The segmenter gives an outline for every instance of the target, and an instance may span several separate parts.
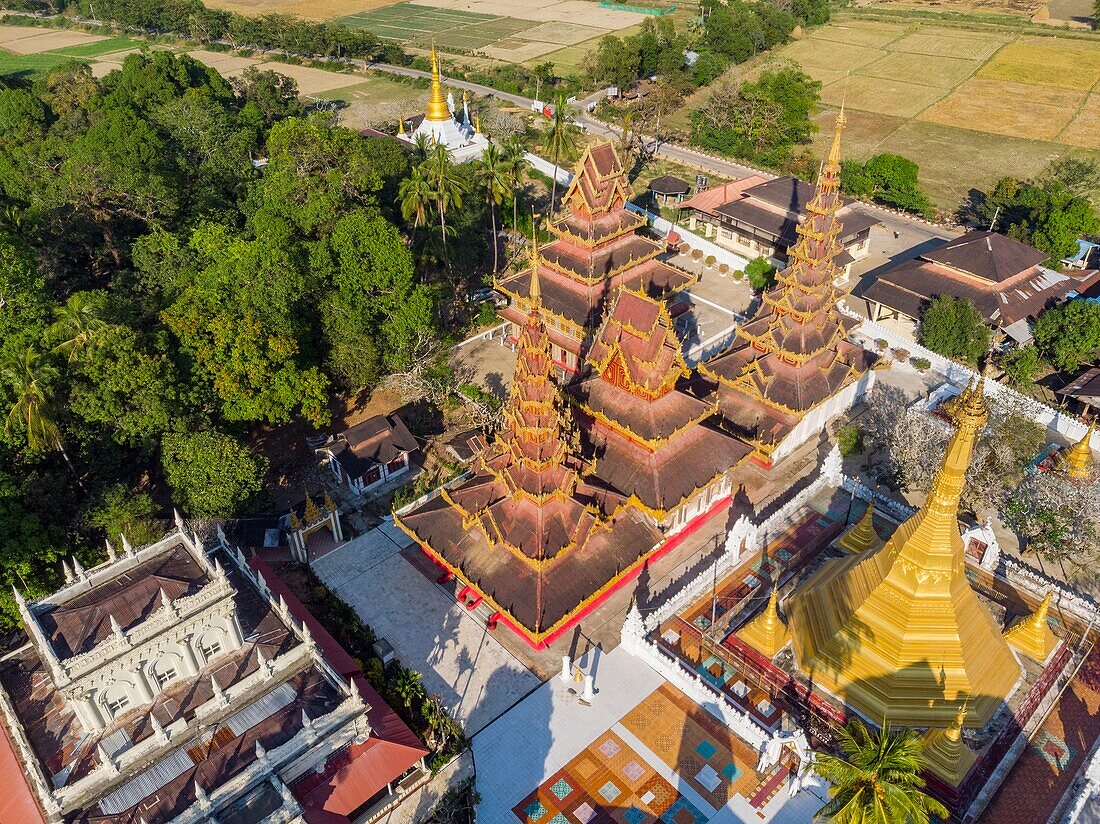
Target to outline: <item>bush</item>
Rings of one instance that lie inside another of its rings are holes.
[[[1033,384],[1042,368],[1041,360],[1037,348],[1033,345],[1029,344],[1025,346],[1015,348],[1008,352],[1002,357],[1001,366],[1004,371],[1007,383],[1014,388],[1026,388]]]
[[[920,372],[923,372],[927,370],[931,367],[931,362],[929,359],[917,356],[910,359],[910,364]]]
[[[702,260],[704,256],[702,250],[697,249],[691,252],[691,256],[693,260],[698,261]]]
[[[747,264],[744,271],[754,291],[759,292],[766,289],[775,283],[776,268],[770,264],[765,257],[757,257]]]
[[[707,268],[713,268],[716,262],[716,259],[714,255],[708,255],[705,260],[705,265],[706,263]]]
[[[724,263],[720,263],[718,268],[720,273],[724,275],[729,273],[730,268],[728,264]]]
[[[896,347],[892,351],[893,358],[901,363],[905,363],[909,360],[910,352],[904,348]]]
[[[744,270],[736,270],[733,272],[733,276],[736,281],[740,281],[744,280],[745,274]]]
[[[837,445],[841,455],[845,456],[856,453],[862,453],[864,449],[863,433],[861,429],[854,424],[849,424],[840,428],[837,432]]]
[[[990,341],[990,330],[985,325],[983,316],[971,301],[942,295],[934,298],[923,312],[918,329],[918,339],[924,346],[940,355],[974,365],[988,353]]]
[[[874,341],[875,346],[877,351],[880,353],[884,352],[888,347],[888,341],[884,339],[879,338]]]

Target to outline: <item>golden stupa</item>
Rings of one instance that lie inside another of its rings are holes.
[[[956,715],[956,702],[968,696],[966,724],[984,725],[1020,680],[1021,669],[989,611],[972,590],[965,573],[963,545],[957,519],[958,505],[974,446],[988,419],[981,381],[954,410],[957,429],[948,446],[939,471],[923,507],[900,526],[880,550],[828,562],[788,599],[787,612],[797,663],[807,676],[870,720],[879,722],[886,716],[896,725],[945,728]]]
[[[950,726],[946,729],[929,729],[922,737],[922,753],[928,770],[955,787],[960,785],[976,760],[976,755],[962,738],[961,733],[967,711],[965,702],[959,708]]]
[[[873,503],[869,502],[864,514],[851,529],[836,542],[837,546],[854,554],[860,554],[871,549],[877,549],[884,543],[874,526],[874,516]]]
[[[772,658],[790,642],[790,633],[780,618],[778,612],[778,587],[773,585],[768,604],[762,612],[735,633],[738,638],[768,658]]]
[[[1047,619],[1052,593],[1048,592],[1040,604],[1033,612],[1005,631],[1004,638],[1013,647],[1041,663],[1045,662],[1057,647],[1059,640],[1051,630]]]
[[[1091,440],[1095,427],[1095,418],[1093,418],[1084,437],[1062,453],[1059,463],[1059,468],[1071,478],[1078,480],[1086,480],[1092,477],[1094,465],[1094,458],[1091,446]]]
[[[451,120],[451,115],[443,89],[438,56],[433,42],[430,55],[431,67],[431,85],[426,117],[427,121],[441,122]]]

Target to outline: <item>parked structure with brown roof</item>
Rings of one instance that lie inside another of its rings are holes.
[[[1090,366],[1083,370],[1056,392],[1064,398],[1069,398],[1079,403],[1086,414],[1095,414],[1091,411],[1100,409],[1100,366]]]
[[[777,283],[764,293],[757,314],[739,328],[732,348],[700,366],[700,372],[719,383],[719,403],[722,414],[741,436],[753,444],[760,463],[772,464],[823,429],[827,421],[848,409],[869,390],[873,377],[867,352],[846,339],[855,321],[837,312],[840,243],[842,199],[839,194],[840,146],[844,117],[841,113],[828,159],[823,165],[814,196],[807,205],[808,218],[797,226],[798,243],[790,249],[791,264],[777,276]]]
[[[815,187],[796,178],[787,176],[769,179],[761,175],[752,175],[741,180],[699,192],[679,205],[680,210],[689,210],[689,228],[747,258],[766,257],[780,268],[790,261],[788,249],[798,241],[797,227],[807,218],[809,204],[815,195]],[[854,201],[839,197],[837,241],[841,247],[834,259],[838,278],[846,278],[853,262],[869,254],[870,229],[881,222],[874,216],[857,208]]]
[[[301,788],[301,783],[350,758],[348,754],[373,750],[372,709],[357,685],[337,672],[318,648],[309,629],[293,617],[287,606],[223,539],[209,553],[177,518],[178,529],[155,545],[111,555],[108,561],[87,571],[74,559],[64,588],[34,603],[16,597],[29,642],[0,661],[0,705],[5,734],[0,740],[21,766],[8,781],[25,780],[39,809],[31,818],[24,803],[17,821],[113,822],[125,824],[230,820],[244,824],[308,820],[351,821],[348,812]],[[414,747],[387,764],[388,778],[358,785],[357,817],[388,784],[423,768],[424,749]]]
[[[602,143],[586,148],[562,201],[566,211],[549,225],[556,239],[538,250],[538,273],[541,284],[540,310],[551,342],[551,353],[556,366],[568,375],[579,372],[589,345],[603,317],[606,302],[617,286],[625,286],[665,300],[694,283],[695,277],[658,259],[663,245],[636,233],[645,223],[644,217],[625,209],[631,193],[623,168],[611,143]],[[517,340],[532,307],[531,290],[531,267],[501,279],[497,287],[511,302],[501,313],[511,324],[510,339]]]
[[[1087,290],[1095,281],[1095,272],[1059,273],[1042,265],[1047,257],[1044,253],[1017,240],[989,231],[974,231],[952,240],[944,240],[939,246],[877,274],[855,289],[855,294],[868,302],[871,320],[888,322],[903,333],[915,338],[916,327],[925,307],[934,297],[944,295],[971,301],[994,330],[1022,343],[1031,339],[1030,322],[1048,305],[1076,292]]]
[[[666,175],[652,179],[647,188],[655,204],[659,206],[679,205],[690,191],[691,185],[686,180],[673,176]]]
[[[398,415],[384,416],[378,414],[332,437],[314,451],[324,458],[335,478],[354,492],[361,494],[381,485],[391,478],[403,474],[410,469],[410,455],[418,449],[418,443]]]
[[[692,384],[671,319],[663,304],[641,293],[620,289],[588,356],[592,375],[569,388],[571,397],[577,406],[585,453],[594,456],[594,477],[621,494],[669,532],[674,532],[731,492],[730,470],[749,454],[751,447],[717,427],[717,404],[709,387]]]

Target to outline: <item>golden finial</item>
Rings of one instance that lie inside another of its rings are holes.
[[[333,512],[336,510],[336,506],[331,496],[327,487],[325,487],[323,500],[324,508],[327,512]]]
[[[873,502],[869,502],[865,512],[857,522],[836,544],[840,547],[855,554],[859,554],[869,549],[878,547],[882,545],[882,540],[875,529],[874,524],[874,513]]]
[[[530,298],[533,310],[538,309],[541,304],[541,292],[539,280],[539,263],[540,263],[537,239],[537,232],[533,219],[533,230],[528,253],[531,273],[530,292]]]
[[[1095,417],[1093,417],[1083,438],[1066,450],[1061,461],[1062,468],[1069,477],[1078,480],[1086,480],[1092,476],[1094,465],[1094,459],[1091,446],[1091,441],[1096,425]]]
[[[321,519],[321,512],[317,505],[309,494],[307,493],[305,497],[305,507],[304,512],[307,525],[312,525]]]
[[[845,105],[843,101],[835,121],[834,130],[834,135],[827,162],[831,166],[839,167],[841,160],[841,144],[843,129],[846,124]]]
[[[480,134],[481,132],[480,122],[480,118],[479,114],[475,114],[474,119],[474,123],[475,133]]]
[[[755,618],[735,633],[741,640],[768,658],[772,658],[790,642],[790,634],[788,629],[783,623],[778,612],[778,582],[772,585],[768,603],[763,611]]]
[[[1058,639],[1050,629],[1048,621],[1049,608],[1053,592],[1049,591],[1035,610],[1006,631],[1003,637],[1012,646],[1040,662],[1045,662],[1058,644]]]
[[[977,382],[967,396],[964,402],[959,404],[957,408],[956,423],[959,427],[967,423],[974,427],[977,432],[984,428],[989,416],[989,411],[984,399],[985,376],[978,378]]]
[[[293,531],[299,531],[302,527],[301,521],[295,511],[291,510],[290,517],[290,526]]]
[[[434,42],[431,48],[431,87],[426,117],[428,121],[439,122],[448,120],[451,116],[442,87],[441,75],[439,61]]]
[[[404,119],[399,117],[398,128],[398,135],[405,135]]]
[[[970,698],[966,697],[960,705],[955,717],[951,725],[945,732],[945,737],[952,741],[959,741],[961,737],[961,732],[963,728]]]

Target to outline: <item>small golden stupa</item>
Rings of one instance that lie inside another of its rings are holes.
[[[430,121],[439,122],[448,121],[452,118],[442,86],[441,75],[438,56],[433,42],[430,55],[431,67],[431,83],[429,99],[425,118]]]
[[[964,552],[957,516],[966,473],[976,441],[989,420],[981,380],[953,410],[956,428],[923,507],[900,526],[880,549],[828,562],[792,594],[786,606],[796,659],[801,670],[817,684],[871,720],[887,717],[896,725],[946,728],[957,714],[956,702],[968,695],[966,724],[983,726],[1016,687],[1022,671],[989,610],[973,591],[965,573]]]
[[[871,549],[878,549],[884,542],[877,532],[874,526],[874,518],[873,503],[869,502],[865,512],[852,528],[836,542],[837,546],[854,554],[860,554]]]
[[[1071,478],[1077,480],[1087,480],[1092,477],[1094,468],[1094,458],[1091,446],[1091,440],[1095,427],[1095,417],[1090,422],[1088,430],[1083,438],[1063,452],[1059,461],[1059,468]]]
[[[965,702],[959,708],[953,721],[947,729],[929,729],[922,737],[922,752],[926,768],[937,776],[956,788],[960,785],[976,760],[976,755],[962,738],[961,732],[966,716],[967,709]]]
[[[1048,613],[1053,593],[1049,592],[1033,612],[1005,631],[1004,638],[1013,647],[1041,663],[1045,662],[1057,647],[1059,640],[1050,628],[1048,621]]]
[[[735,633],[738,638],[768,658],[772,658],[790,642],[790,633],[778,614],[778,585],[773,585],[767,606],[763,611]]]

